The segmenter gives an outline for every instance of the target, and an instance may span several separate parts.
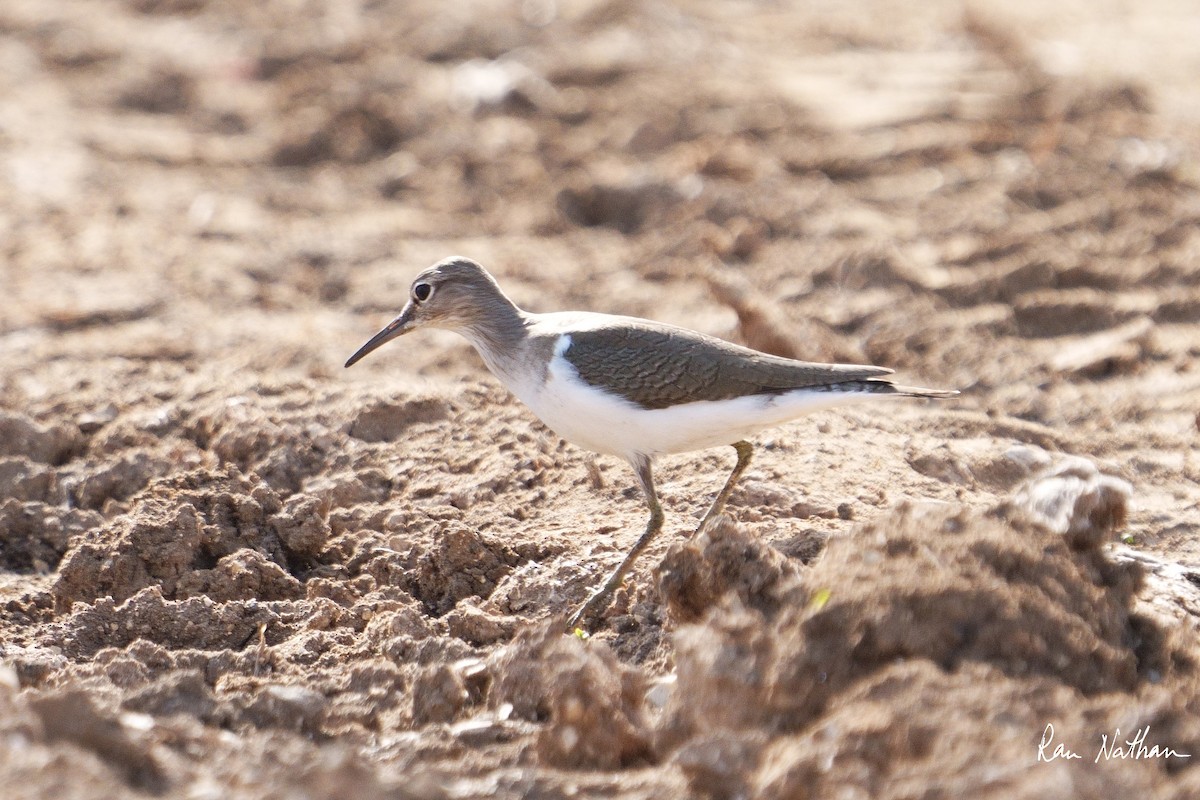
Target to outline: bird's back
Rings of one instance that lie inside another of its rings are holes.
[[[890,374],[892,370],[878,366],[810,363],[766,354],[690,330],[634,318],[613,318],[612,323],[570,332],[570,344],[561,354],[588,384],[604,389],[649,410],[690,402],[724,400],[753,395],[778,394],[797,389],[823,387],[876,378]]]

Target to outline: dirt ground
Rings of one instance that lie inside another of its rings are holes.
[[[1200,162],[1200,16],[1183,0],[1134,4],[1017,2],[1001,12],[946,2],[771,3],[730,0],[371,0],[5,0],[0,5],[0,785],[6,798],[700,798],[1200,797]],[[405,336],[346,372],[341,363],[401,307],[415,272],[451,253],[482,260],[521,306],[540,311],[574,308],[655,317],[791,356],[890,365],[905,382],[963,390],[955,401],[878,403],[822,413],[767,433],[725,519],[686,539],[734,459],[728,448],[662,459],[656,471],[668,524],[587,641],[559,634],[564,613],[588,595],[643,528],[646,512],[626,464],[565,445],[497,384],[464,340],[440,331]]]

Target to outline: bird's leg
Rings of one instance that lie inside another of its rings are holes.
[[[646,498],[650,511],[650,518],[644,532],[618,566],[601,587],[594,592],[588,599],[570,618],[567,625],[567,633],[573,633],[586,624],[587,619],[603,610],[609,603],[612,595],[620,585],[636,559],[662,529],[664,516],[653,486],[650,458],[642,456],[632,463]]]
[[[752,458],[753,448],[749,442],[739,441],[732,445],[737,453],[737,461],[724,486],[718,493],[696,529],[697,534],[714,517],[722,512],[737,482],[748,466]]]

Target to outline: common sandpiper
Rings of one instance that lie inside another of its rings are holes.
[[[736,464],[696,530],[722,511],[752,457],[751,435],[809,413],[860,399],[890,396],[945,398],[958,392],[896,385],[887,377],[893,370],[879,366],[811,363],[770,355],[684,328],[638,318],[587,312],[530,313],[521,309],[507,297],[493,277],[477,262],[455,255],[423,271],[413,280],[407,303],[396,318],[364,344],[344,365],[348,368],[385,343],[423,326],[457,331],[472,344],[492,373],[552,430],[574,445],[627,460],[638,479],[651,514],[644,532],[608,578],[569,618],[568,631],[580,631],[605,607],[634,562],[662,528],[664,516],[654,488],[651,464],[656,456],[730,445],[737,451]]]

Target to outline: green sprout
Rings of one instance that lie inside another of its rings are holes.
[[[809,603],[809,608],[814,611],[819,610],[827,604],[831,597],[832,593],[830,589],[826,588],[821,588],[814,593]]]

